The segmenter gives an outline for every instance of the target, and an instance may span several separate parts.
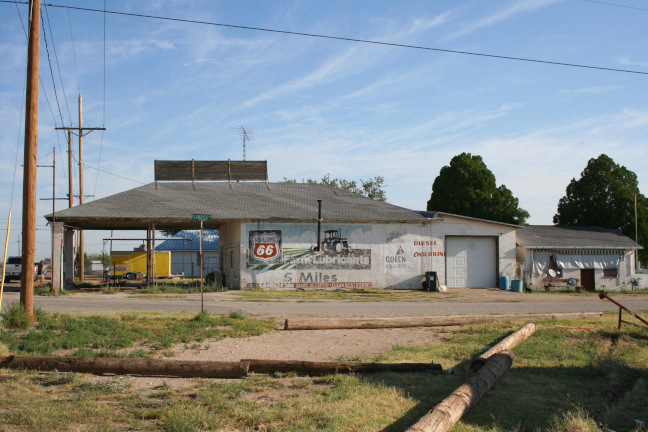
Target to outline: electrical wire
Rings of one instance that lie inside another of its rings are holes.
[[[56,119],[47,95],[46,89],[40,76],[39,75],[39,80],[40,86],[41,88],[51,114],[54,121],[54,123],[56,123]],[[19,16],[25,37],[28,40],[27,30],[26,30],[21,13],[17,5],[21,3],[19,2],[11,2],[16,4],[16,9]],[[21,121],[22,123],[22,119],[21,117]]]
[[[80,85],[76,55],[72,26],[70,12],[71,7],[69,5],[69,0],[67,2],[67,12],[70,31],[71,40],[72,44],[73,55],[75,67],[77,82],[77,86],[78,94],[81,94]],[[48,6],[55,7],[64,7],[62,6],[52,5],[48,5]]]
[[[51,39],[56,63],[61,87],[63,94],[63,98],[65,102],[68,114],[68,118],[71,119],[71,114],[67,98],[60,68],[60,64],[58,58],[56,47],[54,39],[54,35],[51,26],[51,21],[49,17],[48,7],[44,7],[47,19]],[[61,125],[64,126],[63,120]]]
[[[115,176],[120,178],[144,185],[146,184],[146,183],[116,174],[105,170],[100,169],[100,168],[89,165],[84,163],[83,165],[84,167],[96,170],[100,172]]]
[[[98,12],[124,16],[162,20],[185,23],[206,25],[265,32],[297,36],[301,36],[326,39],[394,47],[465,55],[505,60],[517,61],[568,67],[634,74],[644,75],[648,75],[647,71],[641,71],[579,64],[510,56],[464,51],[394,43],[327,35],[288,31],[284,30],[245,26],[176,18],[123,12],[111,11],[103,11],[95,9],[78,7],[48,4],[52,7],[68,8],[68,15],[70,9],[92,12]],[[7,0],[0,0],[0,3],[19,3],[19,2]]]
[[[643,8],[637,7],[618,4],[605,2],[594,0],[583,0],[583,1],[605,5],[623,8],[625,8],[644,11],[648,11],[648,9],[647,8]]]
[[[102,125],[105,129],[106,105],[106,12],[105,14],[106,6],[106,0],[104,0],[103,29],[103,118]],[[101,167],[102,152],[104,140],[104,129],[101,132],[101,139],[98,163],[97,167]],[[97,171],[95,186],[93,193],[95,196],[98,185],[99,171]]]
[[[43,37],[45,44],[48,62],[50,73],[52,79],[53,89],[55,96],[57,106],[60,117],[61,123],[63,126],[63,118],[62,114],[59,100],[54,76],[54,72],[52,66],[47,38],[47,32],[45,28],[44,20],[41,14],[41,25],[43,32]],[[56,120],[55,123],[56,125]]]

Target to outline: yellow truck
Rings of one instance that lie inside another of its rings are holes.
[[[111,255],[111,263],[109,271],[112,276],[122,276],[128,278],[127,273],[132,274],[143,273],[145,276],[147,272],[147,252],[137,252],[129,251],[121,252],[113,251]],[[156,278],[165,277],[171,277],[171,251],[161,251],[154,254],[154,272]]]

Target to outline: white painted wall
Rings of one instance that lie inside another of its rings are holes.
[[[342,238],[347,239],[350,250],[339,253],[315,253],[312,248],[317,244],[317,224],[250,223],[241,225],[238,238],[240,267],[240,288],[259,286],[270,289],[343,289],[378,287],[402,289],[421,289],[425,271],[436,271],[441,282],[445,285],[445,236],[456,235],[496,236],[498,240],[498,271],[513,272],[515,264],[515,227],[455,217],[446,217],[445,220],[411,224],[322,224],[322,239],[326,230],[340,230]],[[229,236],[235,235],[235,230],[226,226],[220,230],[223,267],[228,267],[228,250],[236,250],[235,240]],[[231,277],[233,282],[236,277],[232,271]],[[226,279],[229,270],[225,268]]]
[[[633,278],[638,277],[635,270],[635,251],[625,251],[619,263],[618,272],[618,277],[605,277],[603,269],[595,269],[595,290],[602,290],[613,291],[623,289],[632,290],[631,282]],[[581,277],[580,269],[562,269],[562,275],[553,280],[546,275],[534,274],[532,266],[532,250],[518,247],[518,256],[524,256],[523,260],[518,260],[518,264],[524,264],[524,276],[527,283],[531,289],[544,291],[546,284],[560,285],[563,280],[571,278],[577,279],[579,286]],[[646,282],[642,282],[642,286],[646,286]]]

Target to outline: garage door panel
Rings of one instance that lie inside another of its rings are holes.
[[[449,237],[446,241],[446,283],[448,287],[496,287],[497,260],[497,243],[495,237]]]

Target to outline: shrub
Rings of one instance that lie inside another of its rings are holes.
[[[3,325],[7,328],[20,329],[28,329],[31,325],[31,320],[29,315],[22,304],[16,303],[12,303],[6,312],[2,316],[3,320],[2,321]]]

